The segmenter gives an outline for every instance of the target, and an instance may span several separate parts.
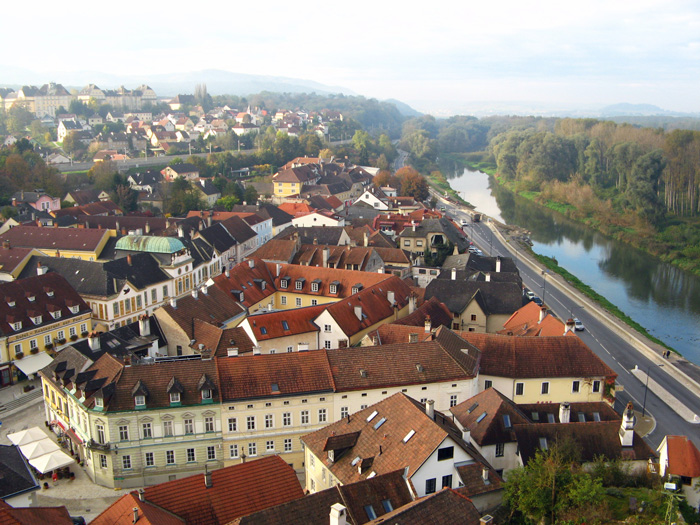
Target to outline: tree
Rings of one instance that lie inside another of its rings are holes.
[[[409,166],[407,166],[400,169],[396,172],[396,176],[399,181],[401,188],[401,195],[406,196],[411,196],[420,201],[427,199],[429,195],[429,191],[427,182],[423,176],[416,170]]]
[[[75,132],[69,132],[64,138],[62,145],[62,149],[68,154],[72,154],[79,149],[82,145],[79,140],[77,140]]]
[[[88,172],[88,178],[97,190],[102,191],[102,190],[112,192],[121,181],[121,177],[118,173],[117,166],[113,161],[103,161],[95,164]]]
[[[119,183],[111,194],[113,202],[125,211],[129,212],[136,211],[137,205],[138,193],[132,189],[131,189],[129,185],[120,184]]]
[[[229,195],[216,200],[216,207],[222,207],[228,211],[232,210],[234,206],[240,202],[238,198],[234,195]]]
[[[23,134],[27,127],[35,118],[34,114],[27,110],[23,104],[16,103],[7,111],[6,126],[8,131],[12,134]]]
[[[249,185],[245,190],[243,195],[244,201],[248,204],[255,204],[257,201],[259,196],[257,191],[254,187]]]
[[[357,150],[360,164],[368,164],[368,154],[369,148],[371,144],[371,138],[369,134],[365,131],[357,129],[355,132],[352,139],[352,143],[355,149]]]

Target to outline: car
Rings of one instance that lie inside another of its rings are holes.
[[[535,297],[535,293],[528,289],[525,289],[524,292],[525,297],[529,300],[532,301]]]
[[[446,211],[446,207],[445,206],[441,206],[440,209],[441,212],[445,212]]]
[[[542,299],[537,296],[534,296],[532,299],[532,301],[536,303],[538,306],[542,306],[543,304],[543,303]]]
[[[461,219],[460,223],[462,227],[463,226],[467,226],[468,225],[468,221],[467,223],[466,219]]]
[[[583,324],[578,318],[574,318],[574,326],[576,331],[583,331],[585,328]]]
[[[478,248],[475,248],[475,252],[474,253],[480,256],[483,256],[483,252]]]

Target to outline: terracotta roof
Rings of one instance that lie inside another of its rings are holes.
[[[312,207],[305,203],[299,202],[284,202],[278,206],[278,208],[293,217],[300,217],[306,215],[316,210]]]
[[[403,470],[398,470],[362,481],[333,487],[275,507],[235,520],[234,525],[250,525],[263,523],[267,525],[328,525],[330,507],[338,502],[347,508],[348,524],[360,525],[370,521],[364,506],[371,505],[378,517],[386,514],[382,501],[388,500],[394,509],[409,503],[413,500],[409,487],[410,481],[403,479]]]
[[[480,374],[516,378],[569,377],[617,377],[616,373],[609,367],[578,337],[548,337],[526,338],[471,332],[459,332],[462,337],[481,350],[482,354]]]
[[[670,435],[666,437],[668,449],[668,472],[673,475],[695,478],[700,477],[700,453],[692,441],[686,436],[674,436]]]
[[[381,325],[378,329],[367,334],[374,345],[387,345],[413,343],[430,341],[434,338],[432,332],[425,332],[424,326],[399,325],[395,323]]]
[[[599,455],[609,459],[620,458],[624,460],[646,460],[656,456],[654,450],[634,431],[633,447],[622,447],[619,434],[621,423],[613,421],[605,422],[528,424],[524,425],[514,425],[519,451],[524,465],[533,457],[540,448],[542,438],[546,439],[547,447],[560,440],[566,440],[575,443],[577,449],[580,454],[580,462],[591,462]]]
[[[242,327],[237,327],[222,329],[200,319],[194,319],[194,332],[193,336],[194,342],[191,346],[195,351],[199,351],[199,344],[204,345],[204,348],[211,351],[213,355],[222,356],[227,356],[228,348],[237,348],[240,355],[252,352],[254,345],[247,333]]]
[[[49,326],[91,312],[90,308],[80,296],[63,277],[55,273],[47,273],[0,284],[0,337],[34,330],[38,327],[45,329]],[[19,330],[14,329],[13,323],[22,323]],[[77,313],[71,312],[70,307],[77,307]],[[33,318],[41,318],[39,323],[35,324]],[[55,320],[51,313],[61,315]]]
[[[70,516],[68,511],[65,506],[57,507],[37,507],[13,508],[8,506],[0,508],[0,524],[5,525],[35,525],[39,523],[50,523],[53,525],[73,525],[73,521]]]
[[[367,479],[371,472],[382,474],[408,467],[407,474],[410,478],[431,454],[448,438],[448,433],[440,426],[427,416],[421,404],[402,393],[397,393],[367,408],[303,437],[302,441],[310,450],[332,473],[342,484],[350,483]],[[328,437],[342,434],[360,432],[355,445],[349,449],[336,451],[335,461],[331,462],[324,448]],[[374,428],[381,419],[385,419],[380,432]],[[367,468],[360,468],[356,458],[365,461]],[[413,430],[415,434],[408,440],[403,439]],[[369,416],[376,412],[370,420]]]
[[[204,474],[195,475],[145,488],[144,499],[185,519],[188,525],[213,525],[226,524],[239,517],[303,497],[303,491],[294,470],[278,456],[270,456],[218,470],[211,471],[212,487],[206,488]]]
[[[225,272],[214,278],[214,282],[217,288],[221,290],[230,297],[238,300],[238,292],[243,292],[244,297],[242,304],[247,307],[251,306],[274,294],[276,290],[273,277],[269,267],[261,259],[251,258],[246,261],[238,264],[229,270],[229,276],[227,277]]]
[[[451,327],[453,316],[447,307],[436,298],[432,297],[424,303],[411,314],[394,322],[393,325],[407,325],[425,328],[425,321],[429,318],[431,328],[435,329],[440,326],[444,326]]]
[[[49,255],[54,255],[56,251],[95,251],[104,238],[110,234],[107,230],[94,229],[85,230],[70,228],[45,228],[29,226],[17,226],[0,235],[0,241],[8,240],[13,247],[27,247],[40,249]]]
[[[570,412],[569,417],[569,423],[601,421],[614,421],[620,423],[621,417],[614,409],[604,402],[570,402],[569,407]],[[518,404],[517,406],[520,411],[528,417],[531,422],[536,423],[560,423],[559,415],[560,413],[560,403],[536,403],[534,404]]]
[[[456,490],[445,488],[438,492],[417,500],[367,523],[371,525],[390,523],[392,525],[422,525],[428,523],[432,525],[453,525],[457,523],[464,525],[479,525],[481,517],[475,506],[467,497],[463,496]]]
[[[305,184],[319,177],[316,166],[312,164],[308,165],[282,169],[273,176],[273,182],[293,182]]]
[[[279,262],[290,263],[292,260],[297,250],[297,242],[292,239],[271,239],[255,251],[250,257],[253,258],[264,260],[268,262]]]
[[[575,336],[574,332],[570,330],[566,330],[566,326],[563,322],[547,312],[546,307],[541,307],[531,300],[526,305],[515,311],[507,321],[503,324],[503,329],[498,332],[499,334],[513,336],[562,336],[560,335]],[[544,313],[545,317],[540,320],[540,316]]]
[[[248,320],[256,339],[259,341],[273,339],[293,335],[298,335],[311,332],[319,332],[319,327],[313,322],[328,306],[328,304],[271,312],[257,313],[248,317]]]
[[[3,247],[0,243],[0,272],[5,273],[11,273],[29,256],[33,249],[32,247],[22,248],[13,248],[10,243],[10,247]]]
[[[304,352],[282,353],[267,355],[216,358],[222,392],[223,402],[255,398],[268,398],[274,395],[285,396],[316,392],[331,392],[335,390],[333,379],[325,350]]]
[[[489,388],[467,400],[449,409],[451,413],[463,428],[470,431],[470,439],[481,447],[501,443],[514,442],[515,438],[512,432],[512,425],[517,424],[526,424],[530,421],[513,402],[493,388]]]
[[[90,522],[90,525],[132,525],[135,523],[134,518],[134,509],[137,509],[139,525],[181,525],[187,523],[184,519],[147,501],[141,501],[136,491],[125,495],[108,507],[98,516]]]
[[[504,487],[504,481],[494,469],[481,463],[472,463],[455,467],[463,485],[455,491],[470,498],[490,492],[502,490]],[[486,474],[487,480],[484,480],[484,469],[488,473]]]

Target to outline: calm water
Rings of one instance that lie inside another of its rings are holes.
[[[459,169],[451,175],[444,171],[452,187],[481,211],[507,224],[516,224],[532,231],[533,249],[538,253],[556,258],[558,263],[608,299],[655,336],[676,349],[693,362],[700,364],[700,278],[658,260],[623,243],[617,242],[579,224],[570,221],[560,214],[538,207],[527,200],[516,196],[493,183],[485,173]]]

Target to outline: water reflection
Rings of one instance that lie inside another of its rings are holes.
[[[508,224],[516,224],[530,230],[535,252],[556,257],[559,264],[603,295],[656,336],[674,347],[695,363],[700,363],[700,349],[697,344],[700,339],[700,278],[661,261],[627,245],[606,237],[553,211],[540,208],[531,202],[504,189],[483,173],[465,170],[450,182],[454,189],[465,192],[465,198],[486,214],[494,215],[487,210],[498,210],[497,218]]]

